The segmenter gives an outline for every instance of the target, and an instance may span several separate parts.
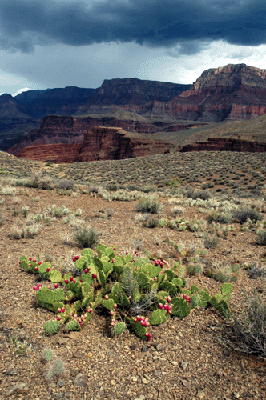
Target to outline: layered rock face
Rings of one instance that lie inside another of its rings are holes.
[[[208,138],[206,142],[196,142],[195,144],[187,145],[183,146],[180,152],[199,151],[207,150],[208,151],[224,151],[247,152],[266,152],[266,143],[258,142],[253,142],[239,139],[225,138]]]
[[[215,69],[211,69],[203,72],[193,85],[192,89],[185,91],[176,98],[165,104],[156,101],[153,105],[153,114],[164,112],[168,115],[175,118],[219,122],[228,119],[248,119],[259,116],[266,113],[266,70],[261,70],[254,67],[249,67],[244,64],[229,65]]]
[[[15,154],[17,157],[21,157],[43,161],[47,161],[61,163],[84,162],[102,160],[130,158],[155,154],[161,154],[168,153],[176,148],[172,145],[163,143],[158,141],[151,141],[140,138],[126,132],[122,128],[106,127],[94,127],[84,133],[84,140],[79,143],[38,144],[34,146],[26,146]]]

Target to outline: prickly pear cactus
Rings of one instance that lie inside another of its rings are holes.
[[[66,329],[69,331],[79,331],[81,328],[79,323],[77,322],[79,321],[73,320],[69,322],[66,325]]]
[[[167,310],[163,310],[160,309],[153,311],[150,318],[150,324],[153,325],[159,325],[165,322],[169,316],[169,313],[168,315]]]
[[[127,326],[126,327],[126,323],[122,322],[118,322],[120,323],[116,323],[113,328],[113,331],[115,335],[119,335],[123,333]]]
[[[180,318],[184,318],[188,316],[190,312],[190,307],[187,302],[187,301],[182,298],[177,298],[179,297],[172,299],[172,305],[171,314],[176,316]]]
[[[46,334],[51,335],[55,334],[59,331],[60,327],[60,322],[56,320],[51,320],[46,323],[44,327]]]

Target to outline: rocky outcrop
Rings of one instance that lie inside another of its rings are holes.
[[[226,138],[208,138],[206,142],[196,142],[195,144],[187,145],[183,146],[180,150],[180,152],[199,151],[223,151],[246,152],[266,152],[266,143],[249,141],[240,139]]]
[[[176,98],[165,104],[157,101],[153,103],[153,107],[152,111],[154,115],[162,113],[162,109],[165,115],[175,118],[219,122],[227,119],[250,119],[266,113],[266,70],[262,70],[242,64],[233,65],[233,64],[215,69],[211,69],[203,72],[193,85],[192,89],[185,91]]]
[[[61,163],[84,162],[102,160],[113,160],[127,158],[131,158],[155,154],[161,154],[168,153],[175,150],[175,146],[157,141],[146,140],[142,138],[138,138],[137,135],[131,134],[125,131],[121,128],[109,127],[94,127],[84,133],[84,140],[79,143],[38,144],[34,146],[29,146],[25,147],[16,153],[16,156],[35,160],[46,161]]]

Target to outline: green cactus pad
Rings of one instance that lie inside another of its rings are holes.
[[[196,286],[191,286],[191,290],[190,288],[191,294],[197,293],[199,290],[200,289]]]
[[[226,302],[223,300],[219,302],[218,302],[216,297],[212,297],[210,301],[211,306],[216,308],[224,318],[225,318],[229,317],[230,313],[230,311],[227,302]]]
[[[55,334],[59,331],[60,327],[60,322],[56,320],[51,320],[46,323],[44,327],[46,334],[51,335]]]
[[[51,290],[45,287],[42,287],[42,289],[37,291],[36,296],[38,303],[38,305],[47,308],[49,307],[46,306],[50,306],[49,309],[51,309],[51,307],[57,301],[64,301],[65,299],[65,293],[63,289],[61,289]]]
[[[99,270],[99,280],[103,288],[105,288],[106,284],[106,277],[104,273],[103,274],[102,270]]]
[[[115,301],[111,298],[109,299],[103,299],[102,302],[102,306],[111,311],[112,309],[113,311],[114,307]]]
[[[62,281],[62,275],[60,271],[56,270],[51,270],[49,274],[49,280],[54,283],[58,283]]]
[[[200,306],[201,302],[201,296],[198,294],[196,294],[192,296],[191,299],[191,308],[196,308],[194,307]]]
[[[54,313],[58,314],[56,313],[58,313],[58,309],[60,309],[66,305],[62,302],[57,301],[53,303],[53,309]]]
[[[47,267],[48,269],[49,267],[51,271],[52,269],[52,267],[50,262],[43,262],[42,264],[38,266],[38,273],[41,274],[46,274]]]
[[[66,329],[69,331],[79,331],[81,328],[79,323],[77,322],[79,321],[73,320],[69,322],[66,325]]]
[[[75,261],[75,265],[77,269],[81,271],[85,269],[86,269],[87,263],[88,261],[86,256],[82,256],[80,257]]]
[[[82,282],[87,283],[91,286],[93,282],[93,279],[91,274],[89,273],[85,274],[82,274],[80,277],[81,280],[82,278]]]
[[[150,320],[149,320],[151,325],[159,325],[165,322],[169,316],[169,315],[166,310],[156,309],[158,310],[153,311],[151,315]]]
[[[170,270],[166,270],[165,273],[167,276],[168,281],[170,282],[175,278],[175,274],[174,272]]]
[[[103,269],[103,263],[98,257],[94,257],[93,261],[95,266],[98,271],[102,271]]]
[[[171,314],[176,316],[179,318],[184,318],[188,316],[190,312],[190,308],[187,302],[187,301],[182,298],[179,298],[177,297],[172,300],[172,305]]]
[[[87,260],[91,260],[89,259],[93,258],[94,254],[93,255],[93,250],[89,248],[86,248],[82,250],[81,254],[87,258]]]
[[[227,296],[231,294],[232,290],[232,288],[233,288],[231,283],[224,283],[221,287],[221,292],[223,296]]]
[[[111,273],[113,270],[113,263],[112,263],[108,261],[109,262],[103,262],[103,271],[105,275],[106,273],[106,275]]]
[[[146,327],[141,325],[139,321],[138,322],[134,322],[133,318],[130,323],[131,323],[131,326],[134,331],[136,335],[143,339],[146,339],[147,328]]]
[[[75,293],[69,290],[68,290],[65,297],[65,301],[70,301],[75,297]]]
[[[118,322],[120,323],[116,323],[113,328],[113,331],[115,335],[118,335],[122,334],[122,333],[126,328],[127,327],[125,323],[123,322]]]
[[[162,290],[167,291],[170,295],[174,295],[177,291],[177,290],[176,286],[169,282],[163,282],[161,283],[159,288]]]
[[[166,291],[160,291],[156,294],[158,295],[156,296],[159,302],[165,302],[165,298],[169,296],[169,293]]]
[[[143,272],[140,272],[138,275],[138,282],[140,287],[145,290],[148,290],[150,286],[149,284],[149,280],[147,275]]]

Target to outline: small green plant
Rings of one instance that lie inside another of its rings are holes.
[[[144,197],[140,199],[136,209],[139,212],[150,214],[158,214],[159,210],[161,209],[161,205],[160,204],[155,198],[151,197]]]
[[[54,358],[54,355],[51,349],[44,349],[43,352],[43,357],[46,361],[48,364],[45,370],[44,375],[45,379],[48,381],[53,381],[55,377],[59,377],[59,376],[64,374],[65,370],[65,363],[59,358],[58,357]]]
[[[264,231],[259,231],[257,235],[256,242],[257,244],[261,245],[266,246],[266,230],[262,230]]]
[[[159,226],[159,220],[158,218],[150,217],[152,218],[148,218],[145,222],[144,220],[143,226],[149,228],[154,228],[158,226]]]
[[[12,337],[12,341],[14,346],[15,346],[16,350],[16,354],[20,356],[26,356],[28,348],[28,347],[27,343],[20,339],[15,338],[17,337]]]
[[[87,248],[85,247],[91,248],[95,247],[99,242],[99,234],[96,230],[86,226],[79,226],[81,227],[76,227],[74,234],[74,238],[78,244],[81,248]]]
[[[232,214],[233,218],[237,219],[241,225],[248,221],[248,219],[249,219],[254,222],[261,221],[263,218],[261,214],[257,211],[253,209],[238,209],[234,211],[233,212]]]
[[[204,245],[207,249],[211,249],[215,248],[219,245],[220,241],[220,238],[215,235],[205,235],[204,241]]]
[[[244,299],[244,307],[240,313],[234,311],[231,315],[230,323],[232,331],[227,334],[227,340],[225,340],[225,344],[230,348],[244,352],[254,354],[266,359],[266,307],[265,292],[261,295],[255,293],[251,296],[246,296]]]

